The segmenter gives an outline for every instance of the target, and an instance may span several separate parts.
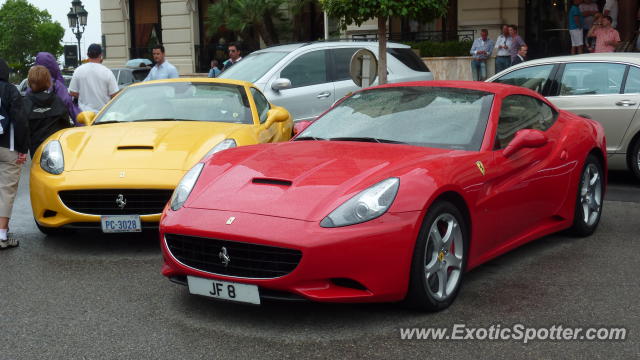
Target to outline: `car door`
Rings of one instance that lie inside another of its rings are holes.
[[[604,126],[607,142],[607,152],[612,153],[618,151],[622,144],[622,140],[638,108],[640,101],[640,94],[636,93],[625,94],[622,90],[626,72],[630,69],[625,64],[597,62],[566,63],[558,74],[559,86],[555,95],[547,98],[561,109],[570,111],[579,115],[585,115],[590,118],[598,121]]]
[[[347,48],[336,48],[329,50],[331,63],[332,64],[330,73],[334,88],[335,94],[334,99],[338,100],[350,93],[361,89],[352,81],[350,73],[350,65],[351,59],[354,53],[360,49],[352,46]]]
[[[563,127],[561,123],[557,124],[558,113],[539,99],[526,95],[512,95],[504,98],[501,105],[497,131],[495,135],[494,158],[490,166],[494,168],[491,173],[489,197],[486,207],[494,216],[497,221],[496,232],[493,246],[498,247],[506,241],[515,239],[547,221],[552,221],[553,217],[567,197],[572,164],[566,159],[566,152],[561,141]],[[536,129],[544,132],[548,140],[544,146],[536,148],[524,148],[509,156],[505,156],[504,150],[518,131],[524,129]]]
[[[328,51],[324,49],[309,51],[300,55],[285,65],[283,69],[273,78],[271,82],[278,78],[284,78],[290,80],[291,84],[290,88],[282,89],[277,92],[270,93],[271,102],[284,107],[290,112],[295,121],[304,120],[312,120],[331,106],[334,101],[334,88],[328,73]],[[271,88],[271,84],[268,84],[267,88]]]
[[[265,128],[265,124],[268,116],[268,112],[270,109],[270,104],[264,96],[260,91],[254,88],[250,88],[250,92],[255,104],[258,115],[259,121],[259,125],[255,127],[257,133],[257,137],[260,143],[265,143],[270,142],[279,141],[278,136],[278,124],[274,123],[269,129]]]

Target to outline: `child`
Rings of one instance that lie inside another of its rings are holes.
[[[62,100],[53,92],[49,92],[51,85],[51,76],[47,68],[43,66],[38,65],[31,67],[28,73],[28,81],[31,92],[25,96],[24,108],[27,115],[30,132],[30,155],[33,158],[37,148],[51,135],[60,130],[72,126],[67,109]]]

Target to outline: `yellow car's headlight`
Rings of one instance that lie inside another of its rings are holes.
[[[60,142],[56,140],[48,142],[44,149],[41,156],[40,165],[43,170],[49,173],[56,175],[61,174],[64,170],[64,158],[62,148]]]

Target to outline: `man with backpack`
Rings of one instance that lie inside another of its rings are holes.
[[[0,250],[18,246],[19,242],[13,235],[8,233],[8,226],[14,201],[17,193],[21,167],[26,160],[26,154],[29,149],[29,135],[28,126],[22,106],[22,97],[15,86],[8,82],[10,70],[6,62],[0,58]]]

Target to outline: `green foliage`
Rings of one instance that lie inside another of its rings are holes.
[[[470,56],[469,52],[472,45],[472,41],[453,41],[443,42],[423,41],[418,42],[407,42],[406,44],[415,49],[418,49],[421,57],[437,57],[460,56]]]
[[[64,29],[58,22],[52,21],[50,14],[45,10],[40,10],[25,0],[8,0],[0,9],[0,57],[4,58],[10,66],[24,76],[33,62],[36,54],[41,51],[50,52],[56,57],[60,56],[63,52],[61,41],[64,35]]]
[[[260,35],[268,46],[277,43],[277,35],[274,30],[272,23],[274,17],[279,18],[281,14],[279,8],[286,0],[221,0],[208,6],[208,18],[206,22],[210,36],[216,33],[220,27],[226,27],[227,29],[241,33],[254,32]]]
[[[428,22],[438,17],[446,15],[448,0],[413,0],[409,1],[405,0],[320,0],[321,5],[328,15],[339,20],[342,28],[346,29],[347,25],[355,24],[359,26],[366,21],[373,18],[398,16],[403,17],[420,20],[422,22]]]

